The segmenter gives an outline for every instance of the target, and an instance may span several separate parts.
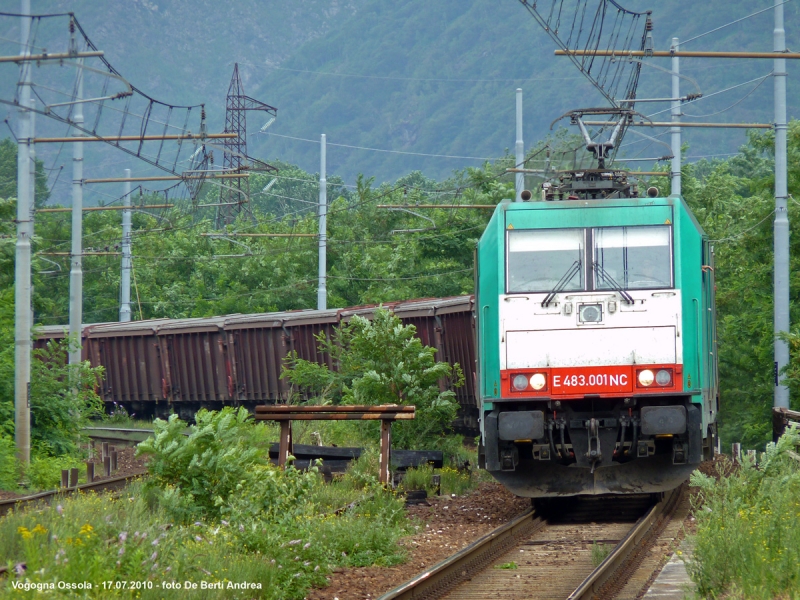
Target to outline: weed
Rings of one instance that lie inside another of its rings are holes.
[[[510,570],[514,570],[518,569],[518,566],[516,562],[511,561],[511,562],[504,563],[499,565],[496,565],[495,568],[499,569]]]
[[[239,489],[244,498],[234,500],[229,513],[219,519],[202,518],[190,523],[176,522],[164,499],[169,495],[170,485],[161,491],[161,495],[144,494],[144,484],[134,484],[121,499],[87,493],[62,499],[59,504],[29,512],[13,512],[0,519],[0,564],[13,568],[25,562],[24,578],[31,583],[98,581],[102,582],[189,582],[223,585],[222,589],[193,590],[193,598],[243,597],[241,591],[226,588],[227,581],[258,583],[262,588],[248,591],[245,597],[284,599],[302,599],[312,585],[323,586],[330,571],[341,566],[394,565],[405,560],[404,550],[396,541],[411,530],[400,499],[378,486],[365,490],[353,491],[351,482],[341,481],[338,492],[342,495],[332,500],[318,475],[275,470],[261,474],[267,479],[308,477],[309,484],[299,501],[288,498],[286,504],[295,507],[287,511],[265,511],[257,504],[262,498],[255,489]],[[95,587],[84,596],[102,599],[111,596],[162,598],[165,593],[154,585],[153,589],[121,592]],[[351,506],[337,516],[322,507],[349,499]],[[11,592],[13,578],[0,581],[0,597]]]
[[[591,549],[591,558],[592,566],[595,568],[599,566],[611,552],[612,546],[601,543],[593,542]]]
[[[463,495],[475,487],[475,483],[471,470],[460,470],[450,467],[445,467],[440,471],[441,479],[441,488],[442,494],[448,495],[453,494],[459,496]]]
[[[775,444],[768,444],[758,463],[745,461],[741,468],[724,475],[730,465],[720,465],[718,480],[695,471],[690,482],[701,490],[694,506],[698,526],[693,557],[687,566],[690,575],[697,584],[699,593],[704,597],[721,597],[757,599],[792,597],[800,584],[800,529],[791,525],[800,515],[800,467],[794,451],[800,440],[798,431],[789,431]]]
[[[0,433],[0,489],[8,490],[12,490],[17,486],[18,478],[18,465],[15,454],[16,451],[14,441],[11,437],[5,436]]]
[[[406,491],[419,490],[425,490],[429,496],[436,495],[437,490],[433,483],[434,467],[429,464],[421,465],[415,468],[408,468],[399,487]]]

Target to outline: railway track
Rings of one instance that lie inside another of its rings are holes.
[[[4,515],[11,510],[17,510],[40,503],[50,504],[54,498],[70,495],[80,492],[92,492],[117,491],[123,488],[134,479],[147,475],[147,470],[143,468],[126,474],[114,477],[102,477],[95,481],[75,486],[61,488],[15,498],[0,500],[0,516]],[[96,441],[120,442],[134,444],[144,439],[153,432],[143,435],[143,430],[133,430],[114,428],[90,428],[84,431],[92,439]],[[130,432],[137,434],[133,438]]]
[[[0,516],[4,515],[12,509],[16,510],[39,503],[49,504],[55,498],[80,492],[87,492],[116,491],[122,489],[133,480],[146,474],[146,469],[140,470],[123,476],[107,478],[73,487],[56,489],[21,497],[4,500],[0,500]]]
[[[445,598],[451,600],[535,598],[539,600],[570,600],[637,596],[627,588],[642,589],[652,572],[660,566],[662,555],[654,556],[655,544],[674,518],[682,520],[683,512],[675,509],[686,504],[682,487],[667,494],[657,503],[648,497],[618,498],[610,501],[598,499],[541,506],[519,516],[418,576],[382,596],[378,600],[397,600]],[[596,559],[601,548],[611,550],[597,567],[593,567],[593,548]],[[647,573],[644,577],[637,572],[644,562]]]

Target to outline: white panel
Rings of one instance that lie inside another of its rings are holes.
[[[557,230],[544,230],[510,231],[508,240],[509,252],[557,251],[564,250],[577,250],[582,248],[584,240],[584,231],[580,229],[561,229]]]
[[[670,226],[650,226],[648,227],[623,227],[603,228],[595,230],[595,246],[601,248],[643,247],[670,246]]]
[[[615,328],[548,330],[544,331],[506,331],[506,369],[547,367],[624,365],[635,364],[676,364],[676,331],[675,327],[641,327],[637,328]]]

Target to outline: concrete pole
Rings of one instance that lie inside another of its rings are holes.
[[[25,465],[30,461],[30,392],[32,310],[31,303],[31,239],[33,234],[31,217],[32,205],[30,198],[31,183],[30,178],[30,145],[33,135],[29,110],[31,93],[31,63],[22,61],[19,94],[19,122],[17,184],[17,229],[15,265],[15,440],[18,460]],[[21,55],[31,54],[28,44],[31,20],[22,16],[20,29]],[[20,15],[30,15],[30,0],[21,0]]]
[[[517,87],[516,94],[516,132],[515,155],[515,168],[520,169],[524,168],[523,164],[524,160],[523,125],[522,123],[523,115],[522,89]],[[522,202],[521,194],[524,189],[524,173],[516,173],[515,182],[515,202]]]
[[[672,123],[679,124],[671,127],[671,145],[673,157],[671,163],[671,196],[681,196],[681,129],[679,125],[681,115],[679,64],[679,57],[673,56],[671,60],[672,82],[672,88],[671,117]],[[672,40],[671,51],[678,51],[679,47],[679,38],[675,37]]]
[[[773,71],[774,85],[775,139],[775,208],[774,231],[774,330],[776,335],[782,332],[788,332],[790,327],[789,301],[790,297],[789,225],[788,214],[787,166],[786,59],[775,57]],[[789,389],[780,379],[779,373],[789,362],[789,350],[787,342],[776,337],[774,342],[775,372],[774,407],[789,408]],[[786,52],[783,0],[775,0],[774,25],[774,52]]]
[[[29,103],[32,110],[28,113],[30,121],[29,126],[30,130],[29,151],[29,205],[31,228],[31,233],[32,237],[35,227],[35,208],[36,186],[36,159],[35,142],[35,121],[36,113],[34,112],[36,105],[36,99],[31,99]],[[31,292],[33,295],[33,284],[31,284]]]
[[[326,271],[327,271],[326,258],[327,232],[326,233],[327,210],[326,154],[326,135],[322,133],[320,144],[320,173],[319,206],[319,237],[318,241],[319,255],[317,310],[325,310],[327,306]]]
[[[81,351],[79,346],[81,342],[82,314],[82,252],[83,164],[83,142],[74,142],[73,147],[72,221],[71,242],[71,259],[69,305],[69,335],[71,339],[77,341],[77,345],[69,353],[69,365],[77,365],[81,359]],[[77,70],[78,85],[77,90],[77,100],[83,100],[83,79],[82,60],[79,60],[79,66]],[[80,126],[84,121],[82,103],[76,103],[73,121]],[[77,137],[83,134],[76,128],[72,135]]]
[[[119,320],[121,322],[127,322],[131,320],[130,296],[131,270],[131,210],[123,210],[122,215],[122,254],[121,277],[121,286]],[[123,205],[131,205],[131,182],[127,180],[124,184],[124,194]],[[131,169],[125,169],[125,178],[130,179],[131,173]]]

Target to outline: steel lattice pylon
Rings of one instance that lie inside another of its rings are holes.
[[[246,111],[251,110],[266,112],[275,118],[277,109],[245,95],[236,62],[226,100],[226,133],[236,133],[237,137],[224,140],[223,169],[226,173],[246,173],[252,171],[270,171],[277,172],[276,168],[263,162],[250,158],[247,154],[246,129]],[[237,178],[225,180],[220,195],[220,205],[217,212],[217,228],[232,223],[243,210],[249,211],[249,178]]]

